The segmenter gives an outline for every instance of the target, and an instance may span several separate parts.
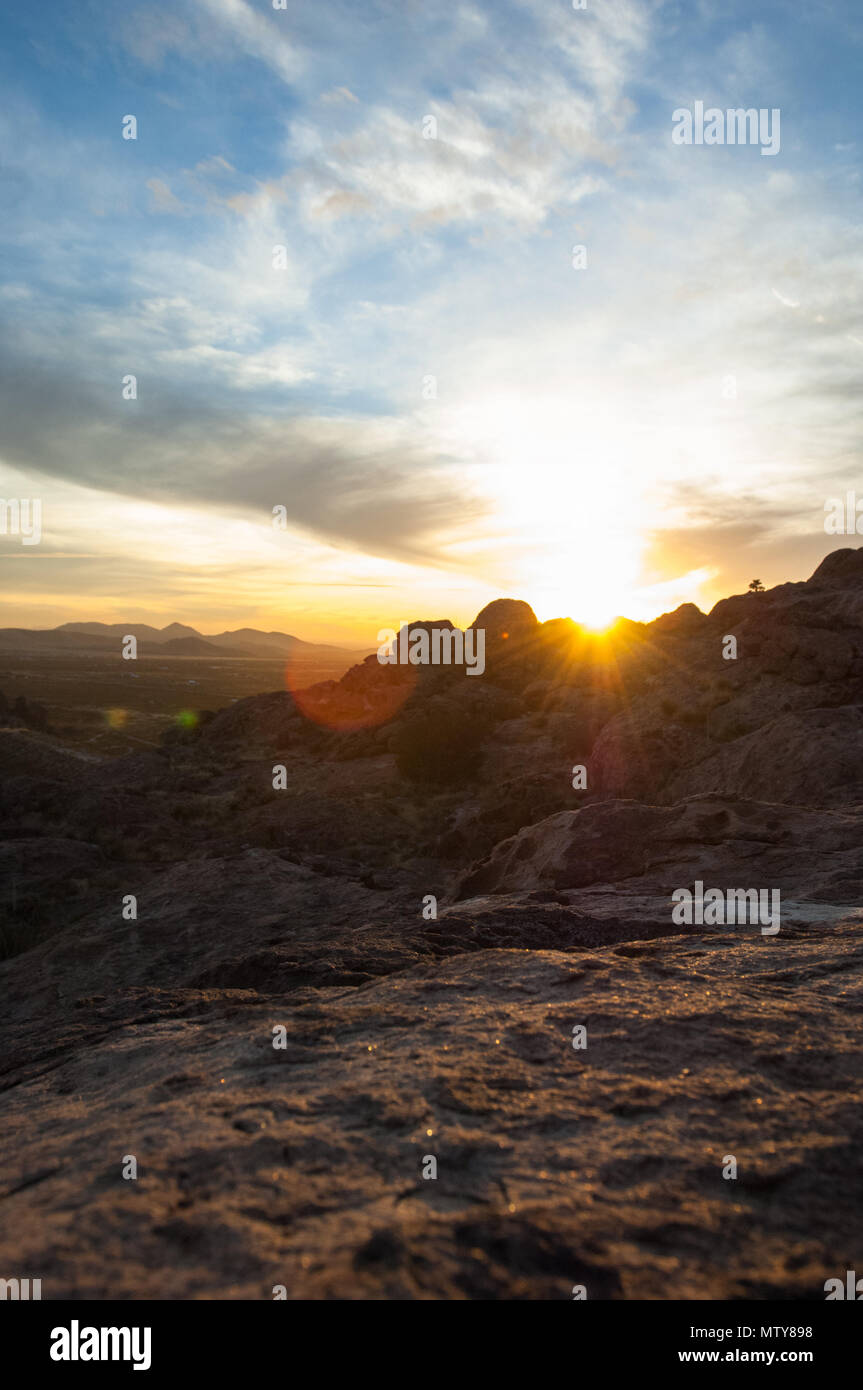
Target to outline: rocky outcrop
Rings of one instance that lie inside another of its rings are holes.
[[[452,897],[457,901],[479,895],[547,889],[564,890],[605,883],[636,891],[667,904],[675,887],[690,887],[696,878],[717,886],[779,888],[785,897],[830,905],[863,903],[863,808],[857,811],[828,811],[700,794],[669,807],[645,805],[634,801],[610,801],[559,814],[521,830],[457,880]]]
[[[737,739],[671,778],[665,791],[671,801],[694,795],[703,790],[795,805],[826,808],[843,806],[863,808],[863,758],[858,754],[863,747],[863,706],[857,704],[824,709],[817,708],[783,716]]]

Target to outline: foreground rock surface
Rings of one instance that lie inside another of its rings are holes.
[[[4,1068],[3,1266],[40,1272],[46,1298],[269,1298],[280,1283],[292,1298],[569,1298],[573,1284],[585,1284],[589,1298],[821,1298],[824,1280],[858,1263],[863,1231],[858,1197],[863,1173],[860,1036],[863,1001],[863,921],[800,928],[768,940],[747,928],[581,950],[479,950],[393,972],[361,986],[303,987],[290,991],[137,987],[58,1003],[55,1028],[37,1027],[16,1066]],[[138,1181],[120,1180],[121,1159],[137,1157]],[[572,1050],[572,1029],[587,1027],[587,1050]],[[438,1179],[421,1178],[425,1155],[437,1157]],[[287,1050],[272,1049],[272,1028],[287,1028]],[[738,1161],[737,1181],[721,1178],[728,1154]]]

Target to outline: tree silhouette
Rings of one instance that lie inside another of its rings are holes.
[[[761,593],[765,592],[764,586],[760,580],[756,578],[750,582],[748,588],[750,593]]]

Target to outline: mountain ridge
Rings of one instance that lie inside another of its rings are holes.
[[[326,655],[365,656],[370,648],[343,647],[337,644],[310,642],[279,631],[264,632],[253,628],[242,628],[214,634],[205,634],[190,626],[175,621],[160,629],[145,623],[105,623],[93,622],[68,622],[49,629],[14,627],[0,628],[0,649],[24,649],[34,647],[44,651],[54,645],[66,648],[110,650],[127,635],[135,636],[139,642],[163,649],[165,655],[240,657],[254,659],[278,659],[295,655]],[[177,643],[199,643],[207,645],[197,650],[188,646],[178,648]]]

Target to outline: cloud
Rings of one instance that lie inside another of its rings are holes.
[[[38,369],[7,348],[0,363],[0,411],[7,422],[0,445],[0,461],[49,487],[51,478],[118,494],[221,511],[224,515],[270,517],[275,504],[284,504],[293,523],[331,541],[377,555],[446,565],[447,549],[468,530],[485,505],[434,448],[416,441],[408,424],[391,418],[277,414],[221,407],[217,391],[182,391],[165,375],[140,377],[138,400],[123,401],[116,367],[99,381],[82,377],[62,356]],[[217,363],[217,372],[258,374],[266,382],[284,382],[291,374],[273,357]],[[203,366],[213,368],[209,351],[201,348]]]
[[[218,373],[237,389],[246,390],[272,385],[294,386],[313,379],[314,373],[303,366],[293,345],[273,346],[255,353],[217,348],[205,343],[198,343],[182,348],[166,348],[157,355],[162,368],[199,372],[203,368],[208,375]]]
[[[289,83],[296,79],[303,67],[303,57],[284,31],[289,23],[289,10],[269,11],[268,18],[243,0],[196,0],[198,7],[227,31],[238,42],[245,52],[267,64],[283,81]]]
[[[323,94],[320,98],[321,102],[329,104],[338,104],[344,102],[358,103],[358,99],[346,86],[341,86]]]
[[[303,209],[308,219],[365,216],[381,221],[393,214],[406,217],[414,227],[469,223],[496,217],[529,231],[540,226],[554,206],[570,207],[602,186],[599,179],[573,170],[590,162],[612,165],[616,157],[613,148],[593,133],[586,108],[570,95],[531,97],[513,88],[506,92],[464,93],[448,104],[432,100],[411,119],[386,108],[373,111],[365,125],[349,135],[331,141],[298,122],[292,129],[292,139],[304,153],[294,178],[302,188]],[[434,138],[423,138],[423,127],[429,117],[436,123]]]
[[[793,300],[785,296],[773,287],[772,289],[772,293],[779,302],[789,308],[795,309],[800,307],[800,301]]]
[[[185,214],[188,210],[161,179],[153,178],[147,181],[147,186],[153,194],[153,205],[156,211],[179,215]]]

